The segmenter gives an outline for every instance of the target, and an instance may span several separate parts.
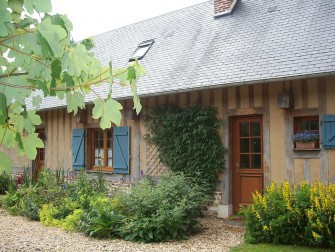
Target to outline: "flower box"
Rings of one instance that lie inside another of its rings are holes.
[[[309,130],[307,131],[303,131],[295,133],[292,137],[292,141],[293,139],[295,143],[295,150],[315,150],[319,148],[319,143],[318,145],[319,139],[319,132],[316,130]]]
[[[317,149],[317,142],[313,141],[314,142],[295,142],[295,149],[298,150],[310,150]]]

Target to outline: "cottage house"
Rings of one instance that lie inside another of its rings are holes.
[[[241,204],[251,203],[251,191],[261,190],[272,181],[279,182],[287,179],[292,184],[304,180],[311,182],[319,180],[325,183],[335,182],[335,118],[335,82],[335,0],[212,0],[104,33],[94,37],[95,45],[94,52],[106,65],[111,59],[114,66],[124,66],[136,56],[145,67],[148,74],[139,81],[138,88],[144,110],[137,116],[132,111],[131,91],[126,88],[116,87],[112,95],[124,105],[122,126],[101,131],[98,120],[91,119],[93,95],[86,98],[87,108],[74,117],[66,112],[65,102],[54,98],[44,99],[40,113],[44,124],[37,130],[45,142],[45,148],[39,150],[36,161],[31,163],[22,158],[15,158],[15,151],[7,151],[14,161],[14,167],[71,168],[75,170],[83,167],[88,171],[94,171],[96,166],[102,166],[105,173],[112,179],[138,179],[143,175],[157,176],[166,169],[157,159],[157,149],[144,140],[145,129],[142,116],[152,107],[161,104],[176,104],[182,107],[197,105],[217,107],[224,124],[220,129],[220,135],[229,152],[226,159],[228,168],[219,176],[218,190],[223,192],[222,199],[226,215],[236,212]],[[293,133],[303,130],[317,130],[320,135],[320,143],[305,150],[298,149],[291,137]],[[105,85],[95,89],[103,98],[107,94]]]

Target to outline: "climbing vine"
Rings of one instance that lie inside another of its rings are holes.
[[[196,183],[205,184],[208,188],[208,193],[214,189],[218,171],[223,170],[225,165],[224,158],[224,154],[226,151],[219,136],[218,129],[222,123],[217,117],[217,109],[212,107],[206,108],[197,106],[184,109],[170,105],[166,105],[153,108],[145,117],[145,123],[147,130],[146,139],[157,146],[160,161],[172,170],[182,172],[188,176]]]

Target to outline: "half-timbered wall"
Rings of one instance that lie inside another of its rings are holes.
[[[223,120],[224,124],[218,131],[226,147],[230,148],[230,122],[233,117],[239,115],[246,115],[261,114],[263,119],[263,137],[264,155],[263,159],[264,175],[264,182],[266,186],[271,181],[280,181],[287,180],[294,183],[304,180],[311,181],[320,180],[326,183],[335,181],[335,150],[299,151],[294,151],[291,137],[293,130],[293,121],[295,116],[314,115],[319,115],[320,119],[322,114],[335,114],[335,77],[325,77],[263,84],[247,85],[236,87],[209,89],[201,91],[195,91],[142,98],[143,111],[139,117],[131,120],[123,116],[121,126],[130,126],[131,131],[130,170],[131,177],[138,178],[142,175],[156,175],[149,166],[155,153],[151,153],[144,138],[145,130],[143,115],[154,106],[164,104],[174,104],[184,107],[197,105],[208,106],[214,106],[218,108],[218,116]],[[91,118],[92,105],[88,105],[79,122],[64,109],[42,111],[41,116],[46,133],[45,152],[45,168],[71,168],[72,160],[72,129],[86,127],[86,128],[99,127],[99,122]],[[224,193],[224,202],[231,202],[230,187],[231,173],[230,154],[227,154],[227,169],[219,177],[219,186],[222,186]],[[277,101],[278,95],[285,92],[291,92],[293,96],[293,106],[288,109],[281,109],[277,107]],[[7,152],[14,161],[14,167],[32,166],[30,162],[24,158],[16,158],[14,150]],[[124,108],[132,108],[132,100],[121,101]]]

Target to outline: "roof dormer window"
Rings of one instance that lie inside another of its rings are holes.
[[[147,40],[140,43],[138,47],[135,51],[132,56],[129,60],[129,61],[133,61],[137,58],[139,60],[141,60],[145,55],[148,51],[152,45],[154,41],[152,38],[151,40]]]

